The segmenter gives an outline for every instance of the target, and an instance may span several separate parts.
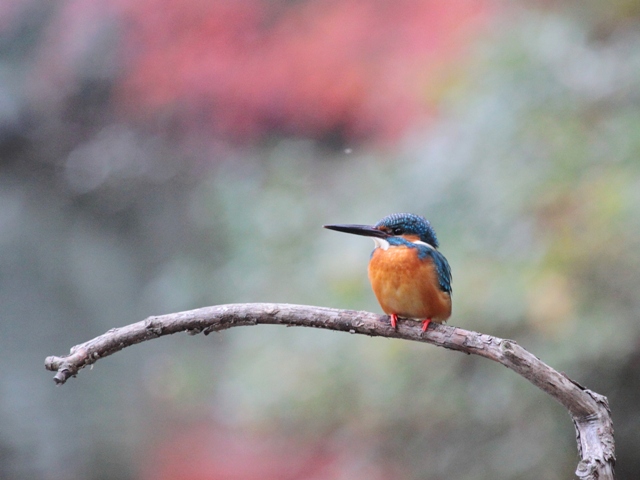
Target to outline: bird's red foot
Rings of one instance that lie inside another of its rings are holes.
[[[425,332],[427,329],[432,320],[430,319],[432,318],[428,318],[423,321],[422,328],[422,332]]]
[[[392,328],[396,329],[397,327],[397,321],[398,317],[397,314],[391,314],[390,316],[390,320]]]

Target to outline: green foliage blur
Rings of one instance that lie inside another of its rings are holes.
[[[113,328],[159,314],[224,303],[283,302],[380,311],[365,275],[372,242],[321,229],[324,223],[371,223],[392,212],[409,211],[430,219],[452,268],[454,311],[450,324],[514,340],[572,379],[609,398],[616,435],[618,479],[633,478],[640,469],[640,295],[640,3],[632,2],[519,2],[516,6],[497,3],[489,28],[474,39],[437,88],[424,86],[423,100],[436,108],[427,124],[415,123],[392,143],[273,133],[252,144],[238,145],[172,124],[170,118],[128,122],[118,111],[115,89],[120,71],[112,50],[119,33],[104,26],[71,87],[59,95],[43,92],[38,66],[42,55],[54,55],[42,45],[55,33],[56,7],[15,1],[0,12],[0,86],[0,359],[0,479],[389,479],[569,479],[578,464],[574,431],[566,410],[512,372],[484,360],[420,344],[322,331],[259,326],[205,336],[164,338],[124,350],[56,389],[42,366],[45,356],[64,354],[72,346]]]

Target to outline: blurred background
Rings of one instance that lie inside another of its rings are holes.
[[[398,210],[422,214],[432,221],[453,271],[454,312],[449,324],[513,339],[557,369],[609,398],[615,425],[618,479],[635,478],[640,470],[640,100],[640,2],[631,0],[596,1],[228,0],[70,0],[66,1],[2,0],[0,10],[0,479],[124,480],[571,479],[578,460],[573,426],[565,409],[516,374],[486,360],[420,344],[307,329],[258,326],[204,336],[163,338],[124,350],[58,388],[43,367],[45,356],[66,354],[71,346],[151,315],[231,302],[289,302],[380,312],[365,275],[372,242],[321,229],[323,223],[370,223]]]

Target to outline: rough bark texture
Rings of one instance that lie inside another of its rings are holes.
[[[102,335],[72,348],[70,354],[62,357],[52,356],[45,358],[45,368],[57,372],[53,380],[58,384],[63,384],[81,369],[128,346],[165,335],[186,331],[191,334],[209,333],[234,327],[262,324],[277,324],[321,328],[375,336],[381,336],[429,343],[446,348],[484,357],[498,362],[522,376],[557,400],[569,411],[575,425],[580,458],[576,474],[582,480],[613,479],[615,459],[612,419],[606,397],[590,391],[547,365],[513,341],[445,325],[433,325],[423,334],[420,322],[399,320],[397,331],[391,328],[388,317],[367,312],[285,304],[229,304],[152,317],[124,327],[112,329]]]

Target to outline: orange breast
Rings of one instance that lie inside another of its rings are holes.
[[[430,318],[437,322],[445,322],[451,314],[451,296],[440,289],[436,270],[430,258],[419,260],[416,249],[404,246],[393,246],[385,250],[379,248],[375,249],[369,264],[369,277],[374,292],[384,312],[388,314],[396,314],[400,317],[422,319]]]

